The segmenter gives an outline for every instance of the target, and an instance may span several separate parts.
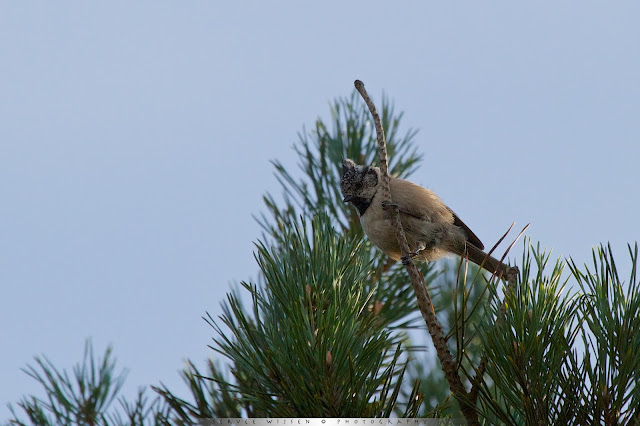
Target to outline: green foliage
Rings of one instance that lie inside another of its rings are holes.
[[[33,396],[25,397],[17,404],[27,416],[27,420],[19,418],[14,408],[9,405],[13,418],[8,424],[15,425],[35,425],[39,426],[52,425],[124,425],[163,424],[165,405],[157,398],[150,403],[141,389],[138,394],[137,399],[132,403],[120,397],[120,410],[110,407],[123,386],[126,372],[116,373],[116,365],[111,353],[111,347],[107,349],[102,359],[96,359],[91,342],[86,341],[83,360],[74,367],[72,377],[65,371],[60,371],[45,357],[35,357],[36,366],[28,366],[24,371],[42,386],[46,395],[46,400]]]
[[[180,398],[172,393],[166,386],[152,388],[165,399],[171,409],[171,416],[176,424],[192,424],[199,418],[240,418],[243,414],[247,415],[251,413],[251,407],[247,405],[247,401],[243,401],[240,394],[235,391],[235,386],[229,384],[226,375],[221,372],[222,367],[210,359],[207,364],[208,373],[201,373],[193,362],[189,361],[187,366],[181,373],[182,378],[188,386],[194,402],[190,402]],[[239,368],[235,366],[236,375],[240,377],[247,377],[244,373],[240,372]]]
[[[312,221],[310,236],[304,223],[285,236],[288,246],[269,247],[259,242],[256,256],[267,285],[262,288],[243,282],[244,288],[250,292],[253,300],[251,316],[245,311],[238,295],[230,294],[221,320],[231,332],[231,337],[210,318],[210,323],[218,332],[215,349],[239,367],[239,371],[230,370],[237,380],[234,387],[251,416],[266,417],[335,417],[380,416],[393,410],[395,398],[381,392],[386,383],[387,393],[401,385],[401,371],[395,366],[401,350],[395,350],[398,339],[385,329],[385,321],[371,308],[372,292],[366,293],[361,283],[369,273],[370,256],[357,241],[349,240],[337,234],[326,216],[321,214]]]
[[[484,385],[480,391],[480,410],[489,421],[511,424],[637,424],[640,420],[640,336],[634,332],[640,325],[640,286],[636,276],[637,246],[631,251],[632,270],[626,287],[619,277],[610,247],[594,250],[594,272],[585,265],[583,271],[571,260],[570,269],[580,288],[569,291],[567,287],[568,278],[562,278],[563,262],[559,261],[547,273],[550,256],[537,248],[525,247],[521,279],[513,289],[507,289],[502,303],[497,287],[492,286],[492,299],[479,332],[488,360]],[[532,269],[532,259],[537,267]]]
[[[637,275],[638,247],[636,242],[635,247],[628,246],[631,259],[631,270],[627,284],[620,279],[611,248],[601,246],[593,252],[593,272],[585,265],[583,272],[571,261],[570,268],[583,294],[580,309],[583,320],[582,339],[585,351],[581,368],[583,413],[590,423],[619,424],[640,424],[640,285]]]
[[[487,375],[495,385],[492,393],[485,390],[481,394],[481,400],[486,406],[502,423],[559,424],[568,421],[575,411],[578,401],[572,393],[575,387],[573,370],[576,361],[572,351],[578,330],[576,297],[566,292],[566,280],[562,279],[562,262],[557,261],[549,274],[545,275],[550,256],[531,247],[525,253],[522,264],[521,280],[511,289],[507,289],[502,302],[495,286],[491,286],[492,298],[487,310],[486,321],[480,326],[480,335],[488,360]],[[536,271],[532,267],[532,257],[536,264]]]

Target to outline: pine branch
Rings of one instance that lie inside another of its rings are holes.
[[[60,370],[45,356],[35,357],[36,365],[29,365],[23,371],[38,382],[46,393],[46,399],[29,396],[24,397],[17,404],[27,419],[21,419],[13,406],[8,404],[13,417],[8,424],[15,425],[25,425],[30,424],[39,426],[76,424],[97,425],[164,425],[169,407],[158,398],[149,399],[146,395],[144,388],[139,389],[136,399],[132,402],[119,395],[124,383],[126,370],[117,373],[115,359],[112,355],[112,348],[107,348],[101,360],[94,355],[92,343],[88,338],[85,344],[84,356],[81,362],[76,364],[71,375],[65,370]],[[117,399],[121,407],[112,408],[112,404]]]
[[[446,344],[442,329],[437,319],[431,298],[429,294],[422,276],[409,256],[410,251],[400,218],[398,206],[392,204],[385,137],[381,121],[375,106],[365,89],[363,81],[357,80],[353,83],[367,105],[374,120],[379,148],[380,167],[382,175],[382,187],[383,201],[388,209],[391,221],[404,259],[407,259],[405,264],[413,286],[421,313],[425,321],[441,364],[453,395],[459,403],[462,413],[470,425],[479,425],[477,409],[470,401],[457,370],[457,366]]]

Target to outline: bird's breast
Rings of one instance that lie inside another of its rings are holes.
[[[377,207],[375,201],[370,207],[365,214],[360,217],[360,221],[364,231],[371,242],[381,250],[388,256],[397,261],[401,259],[401,252],[390,221],[387,217],[386,213],[381,207]]]

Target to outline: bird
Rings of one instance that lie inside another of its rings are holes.
[[[383,205],[382,178],[380,167],[360,165],[349,159],[345,159],[342,164],[342,172],[340,187],[344,202],[352,204],[357,210],[362,228],[371,242],[393,260],[406,263],[409,258],[429,262],[434,261],[452,253],[468,259],[491,273],[499,275],[505,274],[510,267],[484,252],[484,245],[462,220],[432,191],[406,180],[390,176],[390,190],[393,206],[397,206],[404,231],[411,251],[408,257],[403,257],[387,211]]]

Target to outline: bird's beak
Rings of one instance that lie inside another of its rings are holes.
[[[351,201],[353,197],[350,195],[346,195],[342,201],[346,203]]]

